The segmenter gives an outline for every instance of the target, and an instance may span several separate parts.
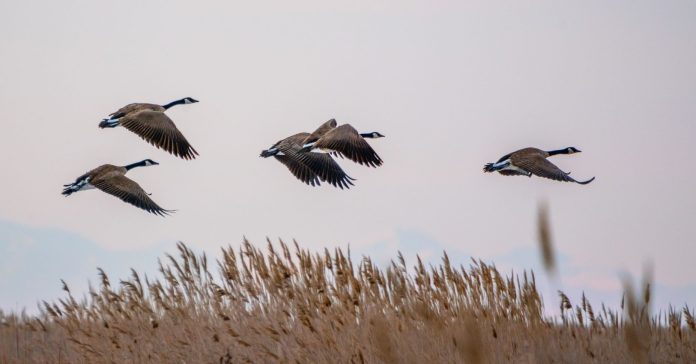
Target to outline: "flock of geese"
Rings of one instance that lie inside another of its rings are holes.
[[[346,174],[333,157],[345,158],[361,165],[377,168],[384,162],[366,140],[385,137],[380,132],[360,133],[349,124],[338,125],[334,118],[321,125],[311,133],[303,132],[295,134],[278,141],[259,155],[264,158],[273,157],[288,168],[295,177],[307,185],[317,186],[325,182],[342,189],[349,189],[355,180]],[[152,145],[185,160],[195,159],[198,154],[174,123],[165,113],[170,108],[177,105],[197,103],[195,99],[188,97],[163,105],[144,103],[133,103],[121,108],[98,123],[100,128],[114,128],[120,126],[136,134]],[[65,185],[62,194],[68,196],[75,192],[96,188],[153,214],[164,216],[175,211],[162,208],[152,200],[139,184],[125,176],[132,168],[159,165],[149,158],[138,162],[124,166],[102,165],[80,176],[72,183]],[[580,152],[576,147],[570,147],[562,149],[549,151],[534,148],[526,148],[507,154],[494,163],[488,163],[483,167],[483,172],[497,172],[506,176],[537,176],[559,181],[587,184],[593,181],[594,177],[584,181],[578,181],[549,161],[548,157],[561,154],[572,154]]]

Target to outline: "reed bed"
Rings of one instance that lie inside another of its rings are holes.
[[[168,256],[159,262],[159,277],[152,279],[132,271],[132,277],[116,282],[100,270],[99,287],[91,287],[87,296],[76,298],[64,284],[65,297],[55,302],[42,302],[40,315],[0,312],[0,363],[381,363],[614,362],[696,362],[696,325],[693,308],[683,307],[652,316],[648,310],[650,298],[649,284],[642,284],[638,293],[627,283],[625,299],[618,311],[594,306],[584,297],[574,305],[563,292],[559,292],[560,316],[545,318],[543,301],[538,291],[534,272],[503,275],[492,265],[476,260],[455,266],[445,253],[438,266],[425,266],[419,259],[411,270],[400,255],[384,269],[378,268],[368,256],[355,262],[341,248],[314,253],[294,245],[269,243],[265,252],[244,241],[238,249],[223,247],[220,260],[213,264],[180,242],[177,256]]]

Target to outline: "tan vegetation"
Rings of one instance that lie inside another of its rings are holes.
[[[439,266],[426,267],[419,259],[411,274],[401,256],[386,269],[378,269],[367,256],[356,264],[341,249],[314,253],[279,242],[279,250],[269,242],[266,254],[245,241],[236,253],[231,247],[223,249],[217,272],[213,272],[205,255],[197,256],[183,244],[179,244],[179,258],[169,256],[160,265],[161,278],[152,281],[133,272],[131,278],[114,284],[102,271],[100,288],[91,288],[88,296],[78,301],[65,285],[66,297],[54,303],[43,302],[41,315],[33,316],[0,313],[0,363],[147,363],[240,363],[244,362],[343,363],[581,362],[696,362],[696,326],[692,309],[671,309],[665,314],[651,317],[646,307],[650,299],[648,284],[638,298],[629,286],[623,311],[595,310],[585,297],[575,307],[564,293],[560,293],[562,315],[547,319],[533,273],[505,277],[493,266],[474,260],[467,267],[453,266],[445,253]]]
[[[538,238],[542,261],[544,268],[549,275],[555,276],[556,272],[555,251],[553,247],[553,243],[549,218],[548,205],[545,203],[540,203],[538,207],[537,220]]]

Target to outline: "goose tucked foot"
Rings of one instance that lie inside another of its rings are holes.
[[[68,196],[73,193],[76,192],[83,190],[91,189],[95,188],[89,183],[88,179],[83,179],[70,184],[63,185],[64,189],[63,189],[62,193],[64,196]]]
[[[64,196],[68,196],[75,192],[79,191],[81,188],[81,186],[77,183],[73,183],[75,184],[65,185],[63,190],[62,193]]]
[[[501,170],[506,168],[511,165],[509,161],[504,161],[506,162],[494,163],[488,163],[484,166],[483,171],[486,172],[493,172]]]

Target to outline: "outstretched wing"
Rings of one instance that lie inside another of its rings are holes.
[[[345,173],[337,163],[329,155],[322,153],[307,152],[301,153],[299,151],[302,147],[302,143],[307,137],[308,133],[300,133],[285,139],[278,144],[277,147],[285,157],[302,165],[310,170],[319,177],[320,180],[327,182],[336,187],[342,188],[349,188],[353,179]]]
[[[350,188],[353,184],[354,179],[347,175],[337,163],[330,155],[323,153],[308,152],[306,153],[296,153],[299,161],[311,169],[319,176],[321,180],[329,183],[334,186],[342,189],[346,188],[346,189]]]
[[[302,145],[316,141],[328,132],[336,128],[337,124],[336,119],[331,119],[321,125],[304,140],[302,141]]]
[[[147,103],[131,103],[110,114],[109,113],[109,117],[113,119],[117,119],[122,117],[130,113],[137,111],[145,110],[162,111],[163,107],[159,105]]]
[[[121,119],[119,124],[138,135],[153,145],[183,159],[194,159],[198,153],[190,144],[173,122],[164,112],[148,110],[144,110],[126,116]]]
[[[318,140],[315,146],[317,148],[330,150],[334,151],[358,164],[374,167],[380,166],[383,162],[365,139],[349,124],[344,124],[328,132]]]
[[[287,167],[293,175],[301,181],[309,185],[314,186],[319,186],[320,184],[319,178],[317,174],[312,171],[312,169],[295,159],[287,155],[275,155],[275,158]]]
[[[526,174],[513,170],[499,170],[498,173],[505,176],[527,176]]]
[[[90,182],[95,187],[122,200],[123,201],[156,215],[164,216],[174,211],[164,209],[155,203],[141,187],[137,183],[123,175],[119,175],[104,179],[99,179]]]

